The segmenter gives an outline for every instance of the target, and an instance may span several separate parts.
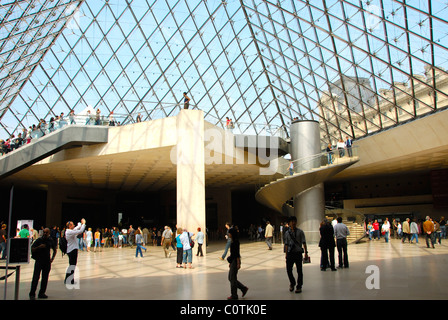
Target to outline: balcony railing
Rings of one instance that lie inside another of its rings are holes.
[[[308,156],[292,161],[288,164],[279,165],[279,173],[280,173],[286,176],[291,176],[295,174],[300,173],[321,167],[333,164],[336,165],[345,162],[351,158],[358,157],[358,146],[352,146],[351,148],[337,149],[333,150],[329,152],[323,152],[313,155]]]

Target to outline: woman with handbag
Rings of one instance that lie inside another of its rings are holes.
[[[179,238],[182,244],[183,250],[183,262],[184,268],[187,268],[187,263],[189,269],[193,269],[192,264],[192,256],[193,256],[192,252],[192,248],[194,245],[194,240],[193,242],[192,238],[194,235],[194,233],[188,232],[186,228],[183,228],[183,232],[181,236]]]

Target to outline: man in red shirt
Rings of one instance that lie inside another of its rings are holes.
[[[375,219],[374,223],[373,224],[374,233],[373,234],[375,240],[375,237],[378,241],[380,237],[379,230],[379,224],[377,220]]]

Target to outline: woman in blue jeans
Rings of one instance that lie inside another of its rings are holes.
[[[181,242],[183,246],[183,260],[184,268],[187,268],[187,262],[188,264],[188,268],[193,269],[192,265],[192,249],[190,245],[190,240],[194,235],[193,233],[189,232],[184,227],[182,235],[179,237]]]
[[[178,228],[177,231],[176,242],[177,260],[177,268],[184,268],[182,267],[183,259],[183,246],[181,242],[180,237],[183,231],[181,228]]]
[[[416,243],[418,243],[418,232],[419,234],[418,226],[415,220],[416,219],[413,219],[410,225],[410,229],[411,235],[410,243],[412,243],[414,238],[415,240],[416,238]]]
[[[118,246],[119,233],[118,228],[114,227],[114,229],[112,235],[114,243],[114,248],[117,248]]]
[[[140,231],[140,229],[137,229],[135,232],[135,241],[137,246],[136,249],[136,257],[138,257],[138,253],[140,253],[140,256],[143,257],[142,253],[142,249],[144,249],[146,253],[147,249],[146,248],[142,246],[143,241],[143,237]]]

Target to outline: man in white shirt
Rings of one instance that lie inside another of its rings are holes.
[[[337,268],[349,268],[348,256],[347,251],[347,237],[350,233],[348,227],[343,223],[342,222],[342,218],[338,216],[337,221],[338,222],[334,227],[334,234],[336,238],[339,262],[339,267]]]
[[[127,229],[125,228],[123,228],[122,231],[123,241],[123,245],[127,245],[128,243],[127,233]]]
[[[342,139],[339,139],[338,143],[337,141],[337,148],[339,153],[339,157],[341,158],[344,157],[345,153],[345,144]]]
[[[172,236],[172,232],[170,228],[168,226],[164,226],[164,231],[162,235],[162,239],[161,241],[163,249],[165,254],[165,258],[167,258],[171,256],[171,252],[169,252],[169,249],[171,245]]]
[[[265,232],[265,236],[266,242],[268,246],[268,250],[272,250],[272,244],[274,228],[273,227],[270,223],[270,221],[267,221],[267,224]]]
[[[66,271],[66,276],[64,282],[65,283],[70,276],[71,280],[71,284],[74,284],[74,274],[77,263],[78,251],[79,246],[77,236],[85,231],[86,221],[83,217],[76,227],[72,221],[68,222],[66,227],[65,236],[67,240],[67,255],[69,259],[69,266]]]

